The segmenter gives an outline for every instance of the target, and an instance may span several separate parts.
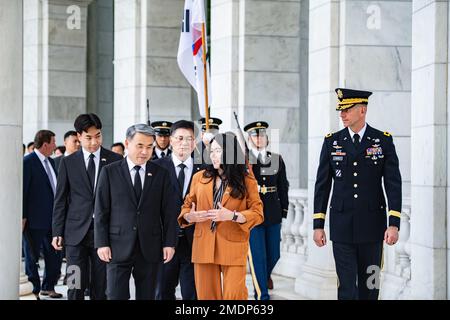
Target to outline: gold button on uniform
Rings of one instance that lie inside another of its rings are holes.
[[[357,162],[354,162],[353,165],[356,166],[357,166]]]
[[[355,172],[353,175],[356,177],[358,174]]]
[[[359,186],[356,184],[354,184],[354,188],[357,188]]]
[[[358,194],[354,194],[354,197],[355,199],[358,198]]]

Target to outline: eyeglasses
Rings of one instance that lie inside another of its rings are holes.
[[[175,136],[173,137],[176,142],[180,142],[185,141],[189,143],[191,143],[194,139],[193,137],[189,136]]]

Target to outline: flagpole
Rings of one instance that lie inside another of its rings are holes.
[[[210,130],[209,129],[209,111],[208,94],[207,73],[206,49],[206,41],[205,28],[205,24],[203,21],[202,26],[202,46],[203,48],[202,53],[203,59],[204,75],[204,79],[205,109],[205,119],[206,131]]]

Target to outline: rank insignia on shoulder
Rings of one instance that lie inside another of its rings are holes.
[[[384,132],[384,135],[388,137],[392,135],[388,132]]]
[[[332,136],[334,134],[332,132],[328,134],[324,137],[327,138],[328,138]]]

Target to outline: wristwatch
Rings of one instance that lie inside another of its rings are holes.
[[[235,222],[237,221],[238,215],[236,214],[236,210],[234,210],[233,213],[232,221]]]

